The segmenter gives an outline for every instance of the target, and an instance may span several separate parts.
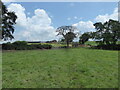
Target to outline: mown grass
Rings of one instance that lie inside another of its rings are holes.
[[[100,50],[81,48],[72,48],[74,49],[69,49],[49,50],[42,50],[14,51],[10,52],[12,51],[3,52],[3,79],[3,88],[69,88],[113,88],[118,87],[118,52],[116,51]]]

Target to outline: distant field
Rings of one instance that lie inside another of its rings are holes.
[[[40,43],[43,44],[48,44],[54,46],[52,47],[57,47],[66,46],[66,44],[54,43]],[[98,44],[94,41],[88,41],[84,44],[88,45],[88,44],[93,46],[97,46]],[[31,45],[33,43],[28,43],[28,45]],[[120,44],[120,41],[118,41],[117,44]],[[37,44],[41,44],[39,43],[34,43]],[[71,46],[72,46],[72,44],[68,45]]]
[[[96,46],[98,44],[94,41],[88,41],[84,44],[88,45],[87,44],[94,46]]]
[[[85,43],[86,45],[89,44],[93,46],[96,46],[98,44],[94,41],[88,41]],[[120,41],[118,41],[117,44],[120,44]]]
[[[118,87],[118,52],[116,51],[100,50],[81,48],[76,48],[74,49],[69,49],[49,50],[38,50],[18,51],[7,51],[3,52],[3,61],[2,65],[3,71],[2,70],[3,76],[3,88],[62,88],[68,88],[66,87],[73,88],[113,88]]]
[[[42,45],[44,44],[48,44],[54,46],[52,47],[57,47],[66,46],[66,44],[54,43],[33,43],[36,44],[42,44]],[[34,44],[32,43],[28,43],[28,45]],[[68,46],[73,46],[71,44]]]

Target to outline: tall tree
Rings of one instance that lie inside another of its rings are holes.
[[[10,40],[14,38],[13,36],[14,30],[14,26],[12,25],[16,24],[16,21],[17,17],[14,12],[12,12],[8,11],[5,5],[0,1],[1,8],[0,11],[0,18],[1,22],[0,31],[1,36],[0,39],[2,39],[6,41],[6,40],[10,39]]]
[[[90,33],[88,32],[84,33],[80,36],[79,44],[80,43],[81,44],[83,44],[88,41],[90,37]]]
[[[62,35],[64,38],[66,42],[67,46],[68,47],[69,47],[69,43],[73,41],[74,38],[76,38],[76,34],[74,32],[77,28],[73,26],[60,26],[62,27],[58,27],[56,31],[59,33],[56,35]]]
[[[98,31],[94,32],[93,33],[93,38],[99,40],[104,44],[108,45],[113,44],[115,45],[116,43],[120,38],[120,22],[115,20],[111,20],[110,18],[110,20],[104,23],[98,22],[100,23],[95,23],[94,25],[96,30]]]

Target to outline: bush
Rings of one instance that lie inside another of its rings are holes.
[[[79,45],[79,43],[77,42],[73,42],[72,45],[72,47],[78,47]]]
[[[46,49],[51,49],[52,47],[52,45],[45,44],[41,46],[43,47],[41,48]]]
[[[35,44],[27,45],[27,42],[25,41],[17,41],[13,43],[10,43],[10,42],[2,44],[2,49],[5,50],[27,50],[40,49],[51,49],[52,47],[52,45],[45,44],[43,45],[39,44]]]
[[[27,45],[27,50],[31,50],[36,49],[35,46],[31,45]]]
[[[33,45],[28,45],[28,49],[42,49],[42,45],[40,44],[31,44]]]
[[[2,45],[2,49],[5,50],[14,50],[15,49],[12,43],[8,42],[9,43],[3,43]]]
[[[37,44],[31,44],[33,45],[28,45],[28,49],[51,49],[52,47],[52,45],[44,44],[45,45]]]
[[[105,44],[101,41],[96,41],[97,44],[101,46],[102,45],[103,45]]]
[[[94,47],[94,48],[99,49],[112,50],[120,50],[120,44],[116,45],[111,45],[113,44],[109,45],[99,45]]]
[[[27,42],[25,41],[17,41],[13,43],[15,50],[26,50],[27,48]]]

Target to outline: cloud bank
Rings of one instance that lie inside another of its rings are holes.
[[[22,5],[14,3],[12,3],[8,6],[8,10],[10,11],[14,11],[18,17],[16,22],[18,23],[15,26],[15,30],[14,37],[15,35],[15,40],[19,40],[34,41],[43,41],[57,39],[60,37],[56,36],[57,35],[56,30],[52,23],[52,19],[51,18],[44,9],[38,9],[34,10],[34,15],[32,17],[28,17],[25,9]],[[76,32],[82,33],[91,31],[95,31],[93,24],[96,22],[104,22],[109,20],[110,19],[118,20],[118,8],[115,8],[112,14],[99,15],[95,17],[92,21],[82,21],[82,20],[77,23],[73,23],[72,25],[77,27],[78,29],[78,31]],[[74,19],[77,19],[77,17],[74,17]],[[68,20],[71,20],[71,18],[68,18]]]
[[[18,23],[15,26],[16,30],[14,31],[16,31],[14,35],[15,36],[15,40],[25,40],[29,41],[33,40],[31,41],[36,40],[34,41],[40,40],[44,41],[45,40],[51,40],[56,38],[56,34],[55,29],[52,25],[51,27],[52,22],[50,17],[48,15],[45,10],[41,9],[38,9],[34,10],[34,16],[30,17],[27,17],[25,13],[25,8],[19,4],[13,4],[15,3],[11,4],[8,6],[8,10],[10,11],[14,11],[18,17],[16,21]]]
[[[79,28],[80,31],[78,32],[82,33],[86,32],[95,31],[95,29],[93,28],[96,28],[92,25],[97,22],[102,22],[103,23],[109,20],[109,19],[118,20],[118,8],[115,8],[112,14],[99,15],[97,16],[96,17],[93,21],[80,21],[77,23],[73,24],[73,26],[77,26],[75,27]]]
[[[110,20],[108,19],[118,20],[118,8],[115,8],[112,14],[108,15],[110,14],[100,15],[98,15],[95,19],[95,21],[100,22],[104,22]]]

